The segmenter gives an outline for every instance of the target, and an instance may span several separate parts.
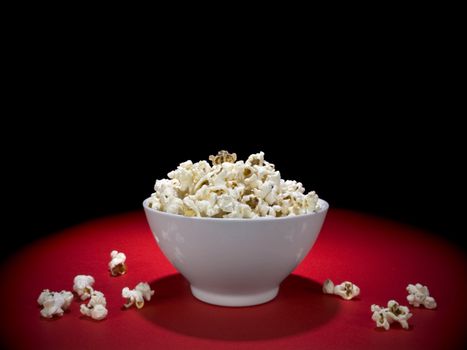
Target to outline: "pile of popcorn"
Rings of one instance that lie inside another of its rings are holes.
[[[90,300],[85,304],[80,304],[80,313],[95,320],[102,320],[106,318],[108,313],[107,307],[107,301],[103,293],[94,289],[95,280],[93,276],[87,275],[77,275],[74,279],[73,290],[81,301]],[[63,290],[60,292],[52,292],[48,289],[44,289],[38,297],[37,302],[42,308],[40,312],[41,316],[45,318],[59,317],[63,316],[65,310],[69,308],[73,299],[73,293]],[[134,304],[140,309],[144,306],[144,300],[150,301],[154,293],[147,282],[141,282],[132,290],[125,286],[122,290],[122,297],[126,299],[125,307],[128,308]],[[111,276],[120,276],[126,273],[126,254],[113,250],[110,255],[112,260],[108,263]]]
[[[279,171],[275,170],[274,164],[265,161],[263,152],[250,155],[246,161],[236,161],[237,157],[235,153],[231,154],[226,151],[220,151],[218,155],[209,157],[213,165],[205,161],[194,163],[190,160],[180,164],[177,169],[168,173],[168,179],[157,180],[154,187],[155,191],[148,202],[148,206],[160,211],[192,217],[237,218],[252,218],[268,216],[279,217],[311,213],[319,209],[317,194],[313,190],[305,195],[305,189],[300,182],[282,179]]]
[[[408,307],[400,305],[396,300],[389,300],[386,308],[375,304],[371,305],[372,320],[376,322],[376,326],[389,330],[392,323],[397,322],[405,329],[409,329],[408,320],[413,316]],[[415,307],[424,306],[428,309],[433,309],[437,307],[437,304],[435,300],[430,294],[427,286],[418,283],[414,285],[410,283],[406,289],[409,294],[407,297],[409,304]],[[338,285],[335,285],[330,279],[326,279],[323,284],[322,290],[324,294],[334,294],[346,300],[350,300],[360,295],[360,288],[353,283],[348,281],[345,281]]]

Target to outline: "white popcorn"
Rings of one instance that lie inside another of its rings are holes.
[[[347,281],[345,281],[340,284],[335,286],[334,289],[334,294],[338,295],[344,299],[346,300],[350,300],[360,294],[360,288],[356,285],[351,282]]]
[[[126,259],[126,255],[122,252],[119,252],[115,250],[114,250],[110,253],[111,259],[109,263],[109,269],[111,273],[112,276],[119,276],[125,274],[127,270],[127,267],[125,263]]]
[[[106,299],[103,293],[99,291],[92,291],[90,299],[88,304],[82,304],[80,307],[80,312],[84,315],[92,318],[96,320],[102,320],[107,316],[108,312],[106,308]]]
[[[85,300],[88,299],[93,291],[93,287],[92,287],[95,282],[94,278],[92,276],[88,275],[77,275],[76,277],[75,275],[73,289],[78,295],[81,299],[81,300]]]
[[[106,299],[103,293],[99,291],[93,291],[91,295],[91,297],[87,305],[87,307],[91,308],[97,305],[101,305],[106,306]]]
[[[433,309],[437,307],[437,303],[433,297],[431,297],[427,286],[423,286],[422,284],[418,283],[414,285],[413,284],[409,284],[406,289],[409,294],[407,297],[409,304],[418,307],[422,305],[429,309]]]
[[[41,292],[41,293],[37,300],[38,304],[43,307],[40,313],[42,317],[47,318],[52,318],[53,316],[57,316],[61,317],[66,309],[69,307],[73,299],[73,294],[67,291],[55,292],[50,292],[47,288]]]
[[[379,306],[375,304],[374,303],[371,307],[371,311],[373,312],[372,319],[372,320],[376,322],[376,326],[378,327],[382,327],[386,330],[389,330],[390,326],[390,324],[387,317],[387,309],[382,308]]]
[[[99,304],[92,308],[85,307],[87,306],[83,304],[82,304],[80,308],[80,312],[84,315],[92,318],[96,320],[101,320],[107,317],[108,311],[105,306]]]
[[[328,294],[333,294],[334,292],[334,284],[330,279],[326,279],[323,284],[323,293]]]
[[[236,155],[221,150],[218,155],[208,157],[213,163],[212,167],[205,161],[194,163],[187,161],[180,164],[177,169],[168,173],[169,179],[157,180],[154,187],[155,191],[148,201],[148,207],[174,214],[196,217],[235,218],[252,218],[268,216],[277,217],[292,215],[300,215],[313,212],[319,209],[318,202],[318,197],[314,191],[304,194],[305,190],[300,182],[281,179],[280,172],[275,170],[274,164],[265,161],[263,152],[250,155],[246,162],[236,160]]]
[[[146,301],[150,301],[152,296],[155,294],[154,290],[151,290],[149,284],[146,282],[140,282],[135,288],[135,290],[139,291],[143,296]]]
[[[359,295],[360,293],[360,288],[356,285],[349,281],[345,281],[338,285],[334,285],[334,284],[330,279],[326,279],[323,284],[323,293],[328,294],[333,294],[337,295],[346,300],[350,300]]]
[[[408,321],[412,316],[408,307],[399,305],[397,301],[393,300],[389,300],[386,308],[381,308],[380,306],[373,304],[371,307],[372,314],[372,318],[376,323],[377,327],[382,327],[386,330],[390,329],[390,325],[395,321],[399,323],[404,329],[408,329],[409,327]]]
[[[128,301],[123,305],[127,308],[131,307],[134,304],[136,304],[137,308],[140,309],[144,306],[144,299],[150,301],[153,294],[154,296],[154,291],[150,289],[149,283],[145,282],[141,282],[134,288],[136,289],[131,290],[127,287],[122,289],[122,297]]]

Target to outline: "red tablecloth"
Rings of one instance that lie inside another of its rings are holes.
[[[100,349],[140,349],[144,348],[167,349],[327,349],[332,348],[353,349],[441,349],[462,348],[466,340],[467,305],[465,297],[467,289],[467,258],[461,251],[439,238],[415,228],[349,211],[331,209],[315,246],[305,260],[283,283],[276,299],[264,305],[242,308],[222,308],[202,303],[191,296],[188,283],[169,263],[158,248],[141,211],[89,222],[39,241],[20,251],[1,267],[2,287],[0,291],[3,312],[0,338],[8,348],[63,349],[85,348]],[[72,290],[73,279],[76,274],[91,274],[96,278],[95,288],[103,292],[107,299],[109,314],[107,319],[99,322],[80,316],[79,301],[75,300],[62,318],[50,320],[41,318],[36,300],[42,289]],[[418,282],[427,285],[439,304],[436,310],[414,308],[409,331],[395,325],[388,331],[377,329],[371,319],[370,304],[384,305],[392,297],[407,306],[405,285]],[[122,309],[121,289],[126,286],[133,287],[140,281],[149,281],[155,292],[154,299],[142,309]],[[321,294],[321,284],[326,277],[338,282],[349,279],[361,287],[361,295],[357,300],[345,301],[337,297]],[[107,270],[109,254],[113,248],[127,253],[128,274],[120,277],[110,277]],[[17,231],[8,234],[22,234],[20,225]]]

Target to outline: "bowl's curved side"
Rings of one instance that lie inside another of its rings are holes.
[[[279,285],[305,257],[315,243],[327,212],[327,202],[325,208],[313,214],[280,219],[272,218],[265,220],[248,219],[238,220],[209,220],[188,218],[176,215],[169,215],[144,207],[147,219],[155,238],[164,254],[175,267],[179,271],[188,279],[194,288],[217,295],[234,295],[265,294],[272,295],[270,291]]]

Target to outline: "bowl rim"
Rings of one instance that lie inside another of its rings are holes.
[[[253,219],[249,218],[223,218],[201,217],[190,217],[178,214],[174,214],[154,209],[149,207],[147,203],[151,197],[147,197],[142,203],[145,210],[159,214],[163,216],[178,218],[184,220],[202,221],[225,222],[256,222],[267,221],[272,222],[272,221],[295,220],[302,218],[311,217],[321,213],[326,212],[329,208],[329,203],[321,198],[318,199],[318,203],[321,208],[314,212],[305,214],[289,216],[279,217],[265,216],[267,217],[258,217]]]

